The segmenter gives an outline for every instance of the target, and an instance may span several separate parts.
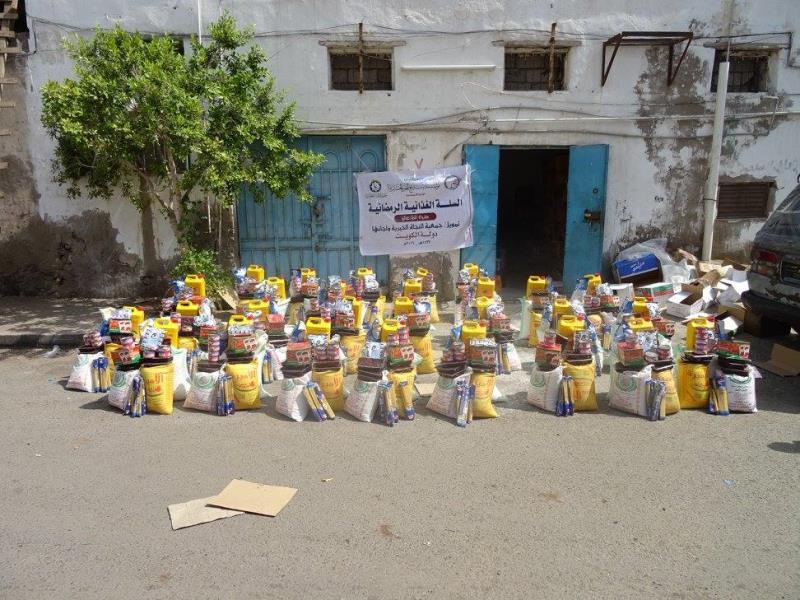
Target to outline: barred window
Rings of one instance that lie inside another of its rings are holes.
[[[365,49],[359,65],[359,51],[354,48],[353,50],[329,49],[329,57],[331,74],[330,87],[335,90],[392,90],[392,51]]]
[[[741,218],[764,219],[769,215],[769,202],[773,187],[773,182],[750,182],[720,183],[719,187],[717,207],[717,219],[737,219]]]
[[[729,57],[729,70],[727,90],[730,93],[751,93],[767,91],[769,68],[769,60],[770,56],[768,51],[755,51],[731,50]],[[717,88],[719,64],[725,60],[726,50],[722,49],[716,49],[712,74],[711,91],[715,93]]]
[[[504,89],[515,91],[548,91],[550,84],[550,49],[545,47],[539,48],[505,48]],[[564,83],[565,62],[568,48],[557,47],[554,52],[552,80],[552,90],[565,90]]]

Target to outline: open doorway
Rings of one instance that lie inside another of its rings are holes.
[[[556,281],[561,281],[563,273],[567,203],[567,188],[569,157],[569,148],[501,148],[499,164],[497,253],[498,270],[506,287],[523,288],[529,274],[550,275]]]

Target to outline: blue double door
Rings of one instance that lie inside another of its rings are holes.
[[[358,250],[358,204],[354,174],[360,172],[385,171],[385,138],[381,136],[304,136],[298,140],[298,148],[323,154],[326,161],[312,175],[309,187],[314,202],[301,204],[293,195],[279,200],[268,193],[263,203],[256,203],[248,190],[244,189],[237,207],[240,253],[243,264],[262,264],[269,274],[279,274],[288,278],[291,269],[307,266],[315,267],[319,276],[338,275],[346,276],[349,271],[360,266],[372,267],[381,283],[388,280],[389,264],[388,255],[363,257]]]
[[[602,268],[603,220],[605,212],[608,145],[570,146],[567,188],[567,206],[563,274],[564,289],[572,291],[577,279],[587,273],[600,272]],[[471,179],[473,206],[473,234],[474,246],[461,250],[461,261],[479,264],[494,275],[496,258],[498,211],[498,197],[501,147],[496,145],[464,145],[464,161],[471,166]],[[526,257],[518,256],[514,260],[524,261]]]

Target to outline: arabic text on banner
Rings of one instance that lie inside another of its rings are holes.
[[[359,245],[361,254],[365,256],[392,254],[408,254],[459,249],[473,245],[472,232],[472,202],[468,165],[412,172],[404,171],[392,172],[360,173],[356,175],[359,206]]]

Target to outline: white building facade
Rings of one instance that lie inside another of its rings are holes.
[[[81,2],[28,0],[24,17],[29,30],[28,50],[8,59],[6,76],[20,81],[3,87],[15,107],[0,109],[0,123],[10,131],[0,142],[8,169],[0,174],[5,210],[0,222],[1,255],[28,245],[36,248],[30,264],[58,260],[63,293],[121,294],[167,264],[175,249],[167,227],[158,214],[141,214],[124,200],[70,200],[51,177],[52,143],[40,124],[42,84],[72,75],[72,66],[60,46],[64,36],[118,23],[126,29],[188,37],[227,10],[255,30],[278,84],[295,102],[306,145],[330,156],[311,189],[320,198],[316,210],[279,205],[268,209],[243,202],[237,214],[243,262],[264,261],[268,271],[288,275],[287,267],[315,261],[325,275],[359,266],[353,172],[364,170],[415,170],[460,164],[476,157],[476,250],[370,260],[386,277],[413,263],[429,266],[446,285],[464,259],[476,260],[514,286],[530,271],[568,278],[577,270],[606,270],[619,249],[648,238],[666,237],[672,246],[699,253],[703,232],[703,190],[707,174],[715,100],[714,65],[726,55],[731,60],[721,165],[719,214],[714,229],[714,256],[746,259],[754,235],[772,209],[797,185],[800,168],[800,110],[794,105],[800,94],[800,12],[793,0],[714,0],[702,3],[675,0],[644,4],[624,1],[551,3],[514,0],[347,2],[339,0],[263,0],[199,2],[182,0]],[[11,274],[20,272],[23,261],[0,258],[1,283],[8,289]],[[52,267],[42,264],[39,277],[54,277]]]

